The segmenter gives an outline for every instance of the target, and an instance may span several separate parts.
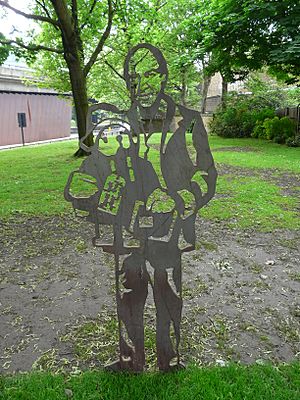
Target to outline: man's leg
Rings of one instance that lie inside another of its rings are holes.
[[[123,266],[121,272],[123,272],[123,285],[128,291],[119,295],[118,306],[118,314],[120,319],[124,325],[122,330],[126,330],[127,336],[123,333],[120,341],[121,365],[125,368],[137,371],[142,371],[144,367],[145,363],[144,336],[144,307],[148,292],[148,284],[149,278],[144,264],[144,260],[140,254],[132,254],[124,260]]]
[[[168,281],[168,275],[166,270],[162,270],[156,269],[154,273],[154,297],[156,308],[156,335],[157,357],[158,366],[160,370],[166,371],[171,368],[170,363],[173,358],[177,356],[177,362],[179,362],[178,348],[180,337],[180,326],[182,307],[182,300],[172,289]],[[170,329],[171,323],[173,323],[176,343],[175,350],[170,336]]]

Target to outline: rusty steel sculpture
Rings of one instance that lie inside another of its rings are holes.
[[[145,364],[144,331],[144,310],[149,287],[152,288],[156,312],[156,340],[157,362],[160,370],[165,371],[181,366],[179,350],[182,309],[182,277],[181,262],[182,254],[195,249],[195,222],[198,211],[214,196],[217,175],[200,112],[176,104],[164,91],[168,75],[167,64],[160,50],[143,42],[130,50],[125,60],[124,75],[131,99],[131,105],[127,111],[120,110],[116,106],[106,103],[92,105],[89,109],[87,123],[87,135],[98,129],[94,145],[88,148],[81,140],[81,147],[90,154],[83,162],[78,170],[71,173],[65,188],[65,198],[73,204],[74,209],[84,213],[84,218],[95,225],[94,245],[114,255],[115,267],[117,314],[119,323],[119,360],[109,366],[113,370],[143,371]],[[160,143],[154,150],[159,152],[159,166],[153,166],[149,159],[153,148],[150,139],[154,132]],[[76,196],[72,187],[78,180],[92,189],[87,194]],[[116,151],[111,155],[106,133],[111,130],[120,132],[110,140],[116,140]],[[104,116],[97,122],[93,124],[95,112]],[[187,146],[187,134],[189,132],[191,155]],[[146,63],[146,56],[151,58],[151,64]],[[141,65],[147,69],[140,73]],[[173,327],[174,341],[170,335]],[[159,91],[154,93],[155,84]]]

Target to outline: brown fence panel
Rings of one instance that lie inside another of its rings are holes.
[[[280,117],[284,117],[286,116],[295,121],[296,123],[296,135],[299,135],[300,133],[300,104],[296,107],[289,107],[278,109],[276,111],[276,115]]]
[[[288,116],[288,117],[297,121],[299,118],[299,107],[285,107],[287,108],[283,108],[276,110],[276,114],[280,117]]]

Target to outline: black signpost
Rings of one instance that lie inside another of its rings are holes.
[[[20,129],[21,127],[21,134],[23,147],[25,144],[24,131],[24,127],[28,126],[26,124],[26,114],[24,113],[18,113],[18,122]]]

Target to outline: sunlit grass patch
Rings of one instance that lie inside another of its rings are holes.
[[[297,212],[298,202],[296,197],[282,195],[278,186],[259,176],[259,170],[268,168],[278,174],[286,172],[300,174],[300,149],[289,148],[268,142],[252,139],[225,139],[217,137],[210,137],[210,141],[213,151],[215,160],[219,163],[236,166],[244,169],[249,172],[249,176],[239,176],[238,172],[233,175],[219,176],[217,186],[217,195],[201,213],[203,217],[227,222],[242,228],[253,226],[262,230],[285,229],[298,229],[300,224]],[[16,213],[27,215],[57,215],[73,211],[70,203],[66,202],[63,196],[63,191],[70,173],[78,168],[83,160],[72,157],[77,147],[77,141],[68,141],[58,143],[14,149],[0,152],[0,178],[1,182],[0,193],[0,217],[9,217]],[[159,168],[160,161],[159,148],[160,134],[154,134],[149,142],[151,146],[149,153],[149,158],[162,180]],[[76,183],[79,191],[95,190],[95,185],[87,182],[86,175],[83,180],[79,179]],[[117,144],[116,138],[111,137],[107,144],[100,142],[100,146],[106,146],[106,153],[111,155],[115,152]],[[168,199],[162,199],[160,203],[169,208]],[[191,149],[191,135],[187,135],[187,140]],[[123,138],[124,146],[128,145],[128,139]],[[229,151],[217,151],[221,148],[229,148]],[[251,176],[251,168],[255,169],[255,176]],[[231,147],[241,149],[238,151],[230,150]],[[145,146],[141,147],[141,154],[145,151]],[[295,185],[294,192],[300,186]],[[243,152],[243,146],[248,150]]]

